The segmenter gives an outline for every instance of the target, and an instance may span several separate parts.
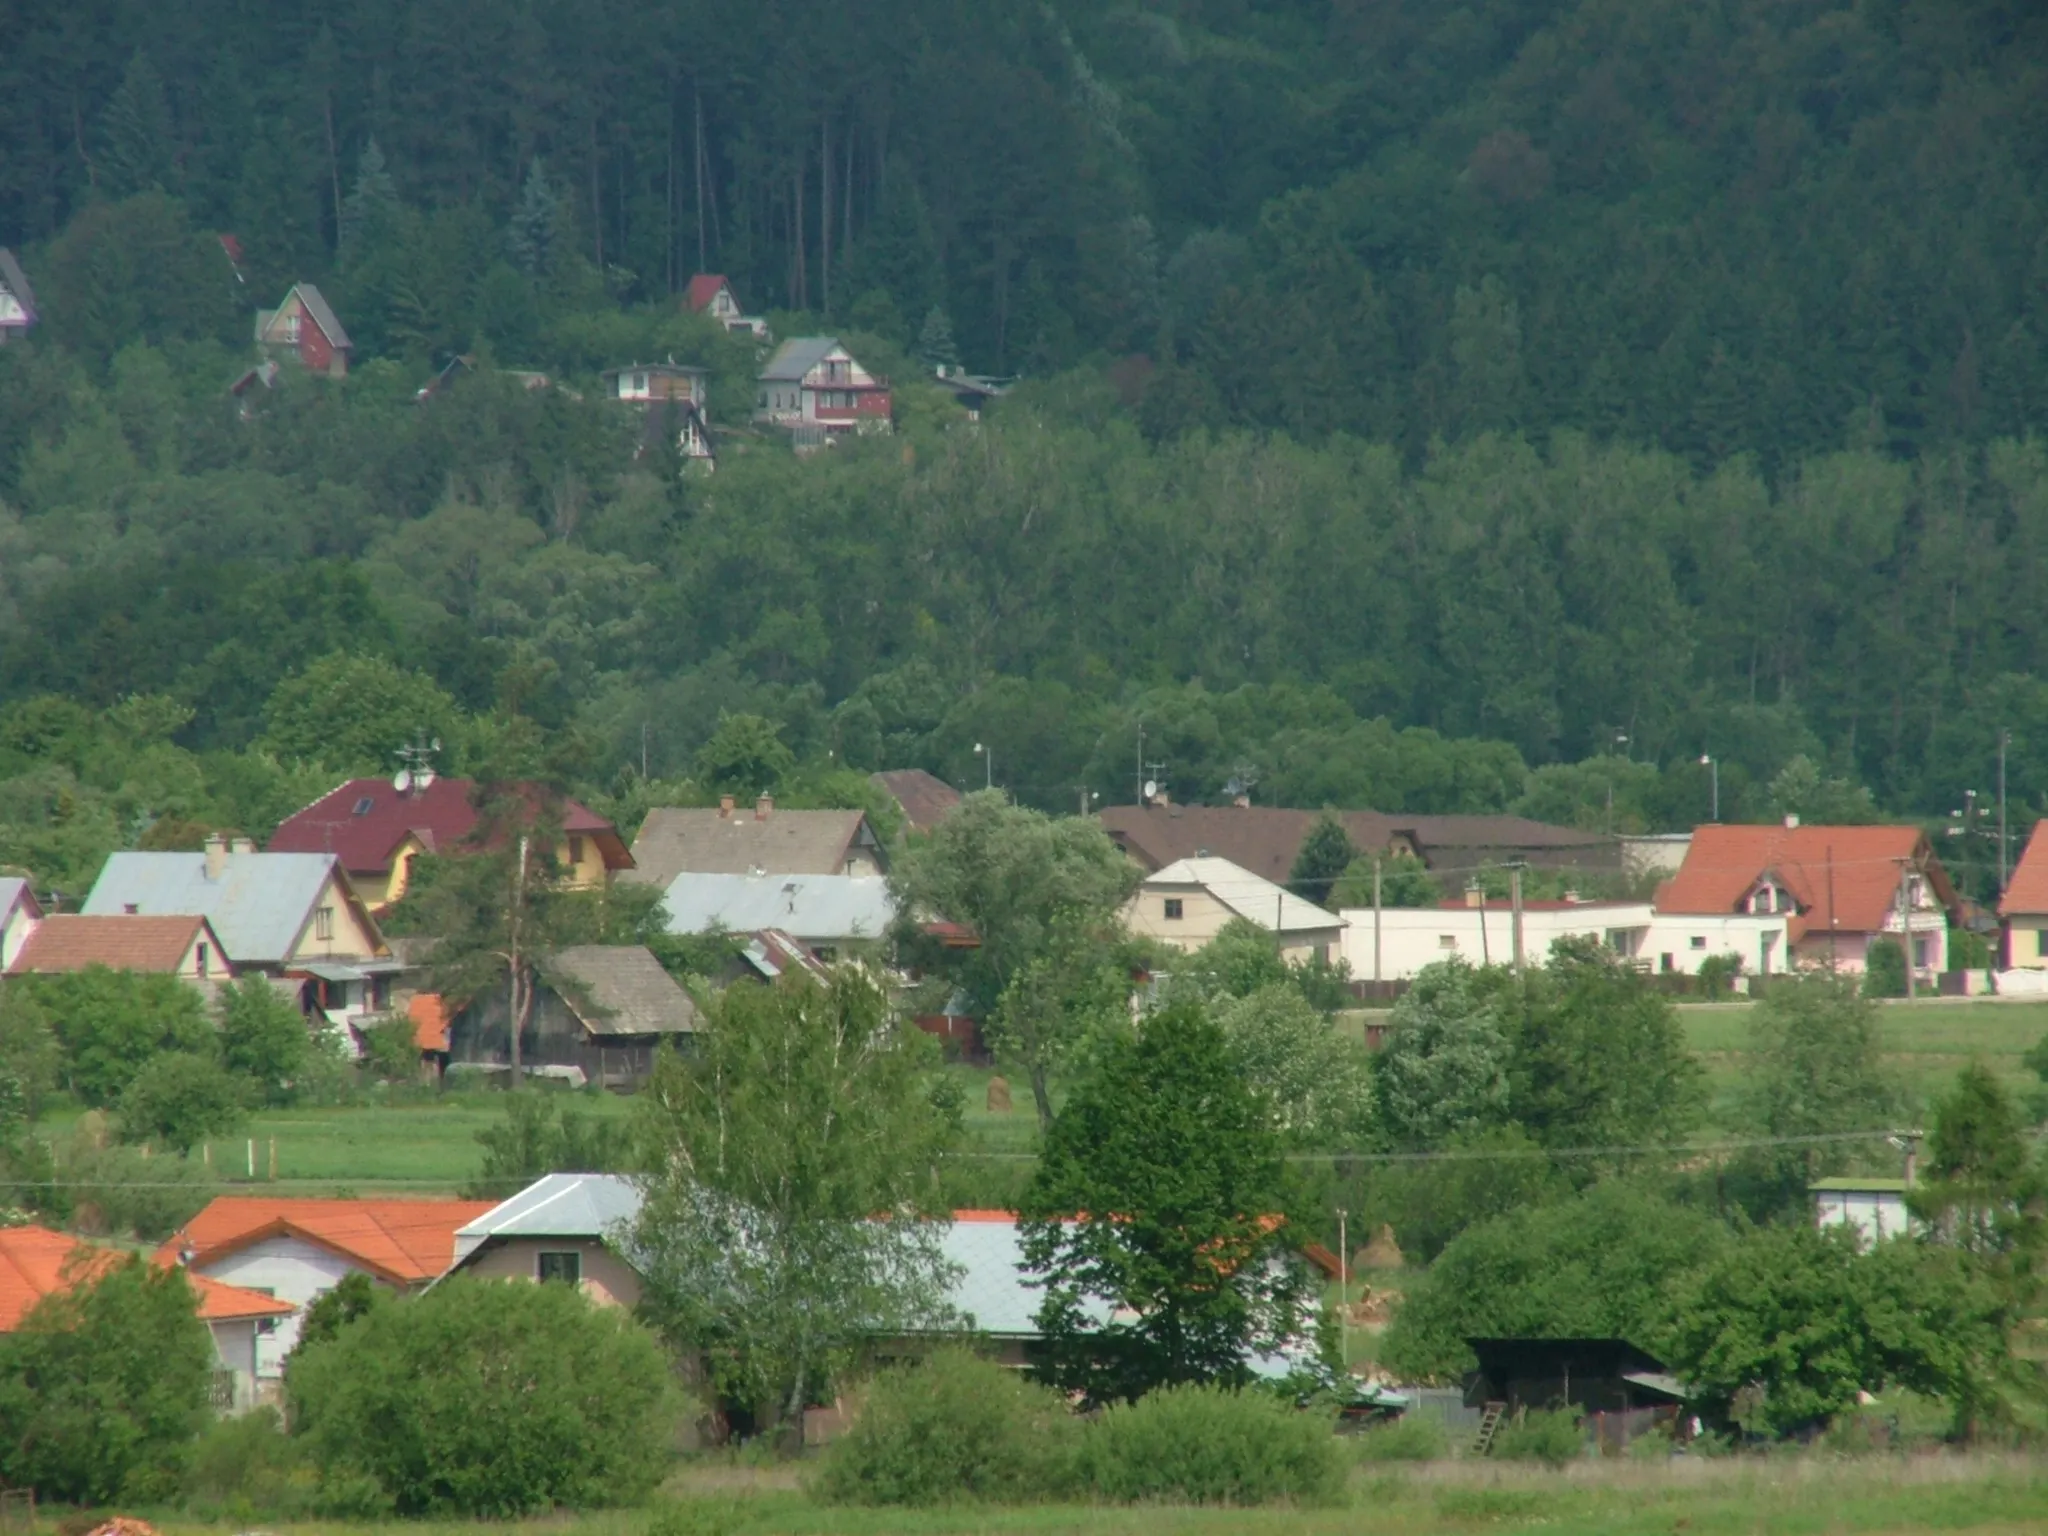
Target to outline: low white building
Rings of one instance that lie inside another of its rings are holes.
[[[1133,934],[1158,940],[1190,952],[1201,949],[1234,919],[1243,919],[1278,935],[1278,951],[1290,962],[1339,959],[1345,920],[1224,858],[1200,856],[1176,860],[1147,877],[1125,908],[1123,921]]]
[[[1904,1179],[1860,1177],[1839,1177],[1819,1180],[1809,1186],[1813,1199],[1817,1227],[1848,1226],[1856,1229],[1863,1246],[1908,1233],[1912,1221],[1904,1199],[1908,1184]]]
[[[1655,973],[1695,975],[1710,956],[1731,954],[1740,959],[1743,976],[1785,969],[1785,916],[1661,914],[1647,902],[1533,901],[1523,904],[1522,943],[1526,964],[1543,964],[1554,942],[1567,938],[1591,939]],[[1343,908],[1343,956],[1354,980],[1410,980],[1427,966],[1455,956],[1473,965],[1510,964],[1514,958],[1514,915],[1509,902],[1491,899],[1482,906],[1473,901],[1420,908]]]

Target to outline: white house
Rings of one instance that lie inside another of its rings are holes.
[[[1276,934],[1279,952],[1292,963],[1317,958],[1334,962],[1341,950],[1346,920],[1227,860],[1207,855],[1176,860],[1146,877],[1123,911],[1124,924],[1133,934],[1156,939],[1190,952],[1202,948],[1233,919],[1243,919]]]
[[[255,1338],[254,1370],[259,1378],[277,1377],[297,1340],[302,1309],[352,1273],[362,1273],[392,1290],[407,1291],[423,1287],[450,1267],[457,1229],[492,1209],[492,1202],[436,1199],[315,1199],[314,1198],[217,1197],[158,1249],[158,1261],[182,1263],[195,1275],[291,1303],[297,1311]]]
[[[1809,1186],[1814,1202],[1815,1219],[1817,1227],[1848,1226],[1856,1230],[1864,1246],[1907,1233],[1912,1221],[1905,1203],[1906,1180],[1864,1177],[1840,1177],[1818,1180]]]
[[[23,335],[37,323],[36,300],[27,278],[10,250],[0,246],[0,345],[4,345],[10,336]]]
[[[822,433],[827,438],[851,432],[885,432],[891,429],[892,396],[888,380],[870,374],[834,337],[802,337],[783,342],[759,375],[755,421],[797,432],[801,445],[805,435]]]

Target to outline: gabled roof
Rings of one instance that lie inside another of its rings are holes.
[[[353,350],[351,340],[318,288],[314,284],[304,282],[295,285],[293,292],[298,294],[308,314],[336,350]]]
[[[761,979],[772,982],[791,971],[800,971],[819,981],[829,979],[830,971],[812,956],[795,937],[781,930],[765,929],[754,933],[740,952],[740,957]]]
[[[15,1332],[28,1312],[41,1300],[97,1278],[130,1257],[123,1252],[34,1225],[0,1229],[0,1332]],[[249,1318],[286,1316],[298,1310],[293,1303],[187,1272],[186,1278],[198,1298],[198,1317],[209,1322]]]
[[[1925,836],[1913,826],[1849,826],[1709,825],[1697,829],[1678,873],[1658,890],[1654,904],[1659,913],[1725,914],[1740,910],[1752,891],[1768,874],[1790,892],[1799,906],[1798,932],[1875,932],[1884,928],[1896,909],[1903,861],[1925,869],[1933,893],[1944,906],[1953,906],[1955,895]]]
[[[1147,877],[1141,889],[1150,892],[1180,888],[1198,888],[1206,891],[1236,915],[1266,929],[1283,933],[1343,927],[1344,919],[1287,891],[1284,887],[1252,873],[1224,858],[1196,857],[1177,861]]]
[[[176,972],[196,940],[206,939],[223,960],[226,953],[204,917],[195,915],[165,916],[60,914],[43,919],[35,928],[9,968],[9,974],[48,974],[79,971],[94,965],[137,972]]]
[[[331,854],[276,852],[227,852],[220,879],[209,879],[205,852],[129,852],[112,853],[82,907],[89,916],[138,915],[200,915],[207,918],[231,962],[238,964],[280,964],[289,957],[330,878],[335,880],[374,944],[382,945],[375,926]]]
[[[720,274],[697,274],[692,276],[686,288],[684,298],[686,306],[693,312],[701,312],[710,306],[721,289],[731,290],[731,284],[725,276]],[[736,307],[738,303],[735,291],[733,296]]]
[[[9,248],[0,247],[0,287],[4,287],[15,299],[26,313],[27,323],[34,324],[38,317],[36,302],[28,279]]]
[[[2048,818],[2036,823],[2000,900],[1998,909],[2001,916],[2048,914]],[[0,897],[0,915],[5,913],[4,897]]]
[[[902,810],[911,829],[920,832],[929,831],[958,807],[964,797],[959,790],[923,769],[904,769],[877,772],[870,775],[870,780],[892,798]]]
[[[781,344],[765,366],[759,376],[762,381],[800,382],[841,345],[836,337],[800,337],[790,339]]]
[[[810,941],[879,939],[895,914],[885,878],[836,875],[768,875],[684,873],[668,886],[664,901],[670,933],[687,934],[709,931],[750,932],[774,927]]]
[[[30,918],[41,918],[42,910],[27,880],[21,877],[0,877],[0,928],[4,928],[9,917],[17,906],[25,907]]]
[[[272,1237],[291,1236],[323,1247],[391,1284],[408,1285],[430,1280],[446,1270],[452,1258],[456,1230],[490,1210],[494,1202],[435,1199],[326,1199],[223,1196],[213,1200],[157,1250],[158,1259],[177,1259],[190,1249],[189,1267],[199,1268]]]
[[[592,1035],[640,1035],[690,1033],[699,1027],[700,1017],[695,1002],[644,945],[589,945],[564,948],[551,956],[544,967],[557,992]]]
[[[657,808],[648,812],[633,843],[634,880],[664,886],[683,873],[843,874],[850,851],[862,837],[866,817],[860,810],[792,810],[773,807],[763,816],[756,807],[731,808]],[[865,840],[880,847],[869,828]]]
[[[455,1233],[453,1266],[457,1268],[491,1241],[525,1238],[612,1240],[638,1217],[642,1194],[631,1179],[616,1174],[560,1172],[549,1174],[465,1224]]]
[[[425,787],[400,791],[386,778],[354,778],[282,822],[269,841],[271,852],[333,853],[352,874],[389,873],[395,856],[410,838],[430,852],[445,854],[456,848],[475,828],[478,813],[472,799],[476,781],[435,776]],[[595,837],[610,869],[629,868],[633,859],[612,824],[572,799],[560,802],[564,833]],[[531,803],[538,805],[539,791],[526,790]]]

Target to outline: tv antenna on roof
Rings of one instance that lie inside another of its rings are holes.
[[[395,753],[402,765],[392,781],[393,788],[402,795],[416,789],[422,793],[435,781],[436,775],[432,761],[433,755],[441,750],[442,744],[439,737],[428,739],[423,734],[410,744],[402,747]]]

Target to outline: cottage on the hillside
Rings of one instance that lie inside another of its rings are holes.
[[[684,294],[684,306],[692,313],[705,314],[732,333],[746,333],[765,341],[768,337],[768,326],[763,318],[746,315],[728,278],[719,274],[697,274],[691,278]]]
[[[636,458],[651,448],[672,447],[686,459],[711,468],[715,461],[715,451],[706,413],[707,369],[670,362],[649,364],[635,363],[605,371],[606,397],[641,410],[643,421],[643,441]]]
[[[27,278],[10,250],[0,246],[0,345],[4,345],[11,337],[22,335],[34,327],[38,319],[34,295]]]
[[[826,445],[834,438],[853,432],[886,432],[892,429],[892,396],[889,382],[870,373],[834,337],[803,337],[784,342],[760,373],[755,421],[792,432],[798,448]]]
[[[318,288],[309,283],[296,283],[276,310],[257,312],[254,332],[259,348],[272,360],[290,358],[316,374],[339,379],[347,374],[353,343]]]

